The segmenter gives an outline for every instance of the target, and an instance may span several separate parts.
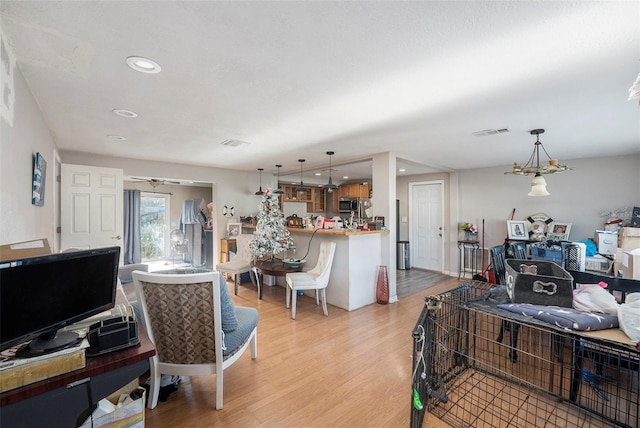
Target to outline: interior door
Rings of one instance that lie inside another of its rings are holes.
[[[415,183],[410,184],[410,233],[411,237],[410,241],[412,258],[412,267],[443,272],[444,251],[443,228],[443,182],[439,182]]]
[[[121,246],[121,260],[122,260],[123,212],[123,170],[117,169],[68,164],[62,164],[61,169],[61,249],[78,248],[84,249],[111,246]]]

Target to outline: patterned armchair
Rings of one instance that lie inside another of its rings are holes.
[[[216,409],[223,409],[223,371],[240,358],[249,345],[252,359],[257,358],[257,334],[258,312],[255,308],[234,307],[226,287],[226,283],[218,272],[187,273],[177,274],[150,273],[135,271],[133,277],[137,295],[142,309],[146,329],[157,350],[157,355],[151,358],[151,375],[148,407],[152,409],[157,405],[161,375],[194,376],[216,374]]]

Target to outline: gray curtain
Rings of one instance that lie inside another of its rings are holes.
[[[139,190],[124,190],[124,264],[133,264],[141,262],[141,247],[140,224],[140,215],[141,195]]]

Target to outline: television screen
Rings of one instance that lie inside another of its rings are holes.
[[[62,253],[0,262],[0,351],[31,340],[31,346],[35,351],[46,352],[64,348],[77,339],[77,335],[69,332],[57,332],[62,328],[81,320],[114,307],[119,259],[119,246]]]

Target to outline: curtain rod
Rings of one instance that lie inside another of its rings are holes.
[[[138,189],[123,189],[123,191],[128,190],[138,190],[143,193],[161,194],[168,195],[173,195],[172,193],[168,192],[169,193],[165,192],[150,191],[146,191]]]

